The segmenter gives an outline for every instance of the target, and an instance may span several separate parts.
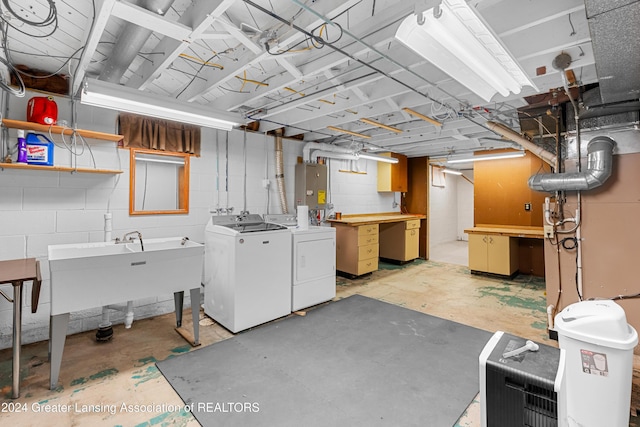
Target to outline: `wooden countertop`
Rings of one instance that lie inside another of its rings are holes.
[[[326,220],[333,224],[340,224],[352,226],[359,226],[364,225],[386,223],[399,222],[418,219],[423,219],[427,217],[425,215],[417,214],[386,213],[385,213],[379,213],[375,214],[364,214],[344,215],[343,213],[341,220],[332,219]]]
[[[464,232],[468,234],[484,234],[501,235],[513,237],[530,238],[537,238],[544,239],[544,234],[543,227],[531,226],[520,226],[498,225],[490,225],[480,224],[477,226],[469,229],[465,229]]]

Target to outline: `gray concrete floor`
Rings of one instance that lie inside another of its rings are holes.
[[[452,241],[450,242],[446,242],[431,246],[429,252],[429,260],[434,261],[465,266],[468,266],[468,241]]]
[[[136,320],[129,331],[121,325],[116,325],[114,339],[107,343],[95,343],[95,331],[68,336],[64,351],[59,387],[49,391],[49,364],[47,360],[48,345],[46,341],[23,346],[22,354],[22,394],[20,399],[11,400],[11,349],[0,350],[0,393],[2,397],[0,412],[0,425],[42,426],[199,426],[191,414],[177,409],[184,404],[153,363],[194,350],[174,331],[175,319],[173,313],[149,319]],[[337,281],[337,299],[359,294],[490,331],[501,330],[519,336],[552,345],[557,343],[548,340],[546,332],[546,303],[544,280],[528,276],[521,276],[508,280],[472,275],[465,265],[432,260],[418,260],[403,266],[382,263],[379,270],[368,276],[352,280],[339,277]],[[200,312],[201,345],[207,346],[233,335]],[[481,422],[477,397],[454,427],[479,427]],[[190,310],[185,310],[183,327],[191,329]],[[636,358],[636,369],[640,366]]]

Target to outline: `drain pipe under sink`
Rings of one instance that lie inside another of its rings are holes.
[[[110,320],[110,310],[113,309],[120,310],[125,312],[125,328],[130,329],[132,324],[134,316],[133,309],[133,301],[127,301],[126,307],[124,306],[119,306],[111,305],[102,307],[102,318],[96,333],[96,341],[101,342],[109,341],[112,338],[113,334],[112,324]],[[112,239],[112,213],[104,213],[104,241],[109,243]]]

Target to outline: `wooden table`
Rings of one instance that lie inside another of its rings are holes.
[[[13,366],[12,375],[13,382],[12,389],[12,398],[19,398],[20,392],[19,388],[20,384],[20,365],[21,343],[22,298],[22,286],[25,281],[33,281],[31,309],[34,314],[37,310],[41,284],[41,278],[39,264],[40,263],[33,258],[0,261],[0,284],[7,284],[9,283],[13,285],[13,299],[10,298],[0,290],[3,297],[13,303],[13,358],[12,362]]]

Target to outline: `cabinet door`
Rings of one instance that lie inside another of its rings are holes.
[[[406,261],[415,259],[419,257],[419,229],[410,229],[405,231],[405,259]]]
[[[512,267],[512,255],[511,238],[508,236],[502,236],[491,235],[487,236],[488,241],[487,250],[487,271],[492,273],[504,275],[510,275],[515,271]]]
[[[478,271],[487,272],[487,254],[488,236],[480,234],[473,233],[469,235],[468,251],[469,253],[469,269],[473,271]]]

